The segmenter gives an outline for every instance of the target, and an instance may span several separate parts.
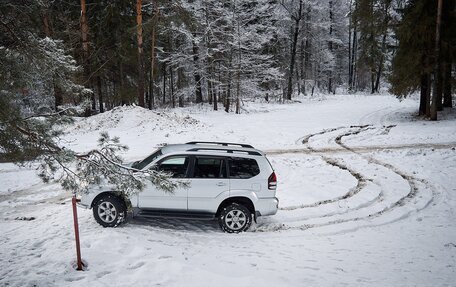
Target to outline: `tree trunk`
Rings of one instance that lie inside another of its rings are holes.
[[[440,99],[440,106],[441,104],[441,94],[439,95],[440,90],[441,92],[441,83],[439,83],[440,79],[441,71],[440,62],[440,28],[441,24],[442,6],[442,0],[438,0],[438,4],[436,24],[435,46],[434,61],[434,84],[432,101],[430,115],[430,120],[437,120],[437,113],[439,106],[438,102]]]
[[[212,105],[213,101],[213,84],[211,78],[212,80],[212,75],[210,72],[209,76],[210,74],[210,79],[208,79],[208,101],[209,105]]]
[[[304,95],[307,95],[306,86],[306,80],[307,80],[312,76],[311,69],[311,61],[310,63],[311,57],[311,32],[310,28],[311,14],[311,7],[312,6],[308,5],[307,10],[306,21],[305,25],[306,29],[306,36],[304,52],[304,62],[303,81],[303,85]]]
[[[137,38],[138,58],[138,87],[137,91],[138,95],[138,105],[145,108],[144,95],[144,71],[143,64],[144,66],[143,53],[143,47],[142,24],[142,0],[137,0],[136,5]]]
[[[371,71],[371,94],[374,94],[375,92],[375,71]]]
[[[421,77],[421,83],[420,98],[419,115],[422,116],[426,115],[426,108],[428,104],[427,102],[429,90],[430,87],[428,86],[429,78],[429,73],[423,73]]]
[[[81,9],[80,22],[82,42],[83,52],[84,69],[86,82],[86,86],[91,86],[90,83],[91,79],[90,78],[90,66],[89,53],[88,30],[88,26],[86,14],[86,0],[81,0]],[[95,107],[95,96],[93,91],[91,95],[92,108],[94,111]],[[85,116],[91,116],[91,111],[88,106],[85,111]]]
[[[443,71],[443,67],[442,63],[441,54],[438,59],[438,65],[437,84],[437,99],[436,103],[437,107],[437,111],[442,111],[443,109],[443,86],[444,82]]]
[[[227,88],[225,92],[225,112],[229,113],[229,110],[231,102],[231,84],[232,80],[231,65],[231,61],[230,59],[230,63],[228,75],[228,84]]]
[[[305,43],[304,39],[301,40],[300,51],[300,73],[299,84],[298,89],[299,87],[299,93],[301,93],[305,95],[306,91],[305,90],[305,76],[304,61],[305,47]]]
[[[386,37],[387,31],[385,31],[384,35],[383,33],[382,44],[382,54],[380,57],[376,78],[375,86],[374,87],[374,91],[378,93],[379,92],[379,88],[380,80],[382,72],[384,59],[384,53],[386,53]]]
[[[99,109],[100,113],[102,113],[104,112],[103,101],[102,88],[101,77],[99,74],[97,77],[97,86],[99,102]]]
[[[54,105],[55,111],[59,111],[59,108],[57,108],[63,104],[63,96],[62,91],[58,85],[56,83],[54,79],[53,83],[54,93]]]
[[[329,38],[328,47],[330,52],[332,55],[333,49],[333,45],[331,37],[332,37],[333,27],[333,1],[331,0],[329,2],[329,17],[330,21],[329,34],[330,40]],[[329,72],[328,81],[328,92],[330,95],[333,91],[333,74],[332,67]]]
[[[443,93],[443,107],[447,107],[451,108],[453,106],[452,99],[452,60],[455,60],[452,56],[451,52],[454,51],[454,46],[455,45],[451,46],[451,40],[449,40],[451,37],[452,29],[454,29],[454,23],[451,22],[451,14],[456,14],[456,5],[455,1],[445,1],[442,8],[442,33],[447,41],[443,41],[444,44],[443,49],[443,69],[442,73],[443,81],[442,85]]]
[[[348,48],[348,84],[349,90],[351,90],[352,84],[352,49],[351,45],[352,29],[352,0],[350,0],[349,7],[349,19],[348,17],[349,23],[348,28],[349,32],[348,37],[349,35]]]
[[[300,0],[298,13],[295,18],[294,16],[295,24],[293,36],[291,53],[290,62],[290,68],[288,74],[287,89],[286,98],[287,100],[291,100],[291,98],[293,90],[293,79],[295,62],[297,45],[298,38],[299,32],[299,24],[302,17],[302,7],[303,5],[302,0]]]
[[[452,82],[451,74],[452,66],[451,62],[447,61],[444,66],[444,77],[443,98],[444,96],[443,102],[443,106],[451,108],[453,106],[452,99],[452,89],[451,80]]]
[[[214,93],[214,110],[218,110],[218,102],[221,98],[221,73],[220,60],[218,63],[218,82],[217,91],[218,92]]]
[[[216,112],[218,109],[218,104],[217,93],[214,93],[213,96],[213,108]]]
[[[194,69],[195,90],[195,102],[197,103],[201,103],[203,102],[202,93],[201,80],[201,76],[199,70],[199,49],[197,43],[194,41],[192,41],[193,51]],[[194,37],[196,37],[196,34],[194,34]]]
[[[240,82],[241,76],[240,78],[241,72],[241,61],[242,57],[241,44],[240,25],[239,19],[238,18],[237,25],[238,47],[238,57],[237,74],[236,93],[236,101],[235,112],[236,114],[240,114]]]
[[[431,114],[431,93],[432,89],[431,74],[429,73],[427,73],[427,83],[426,98],[425,113],[426,117],[430,118]]]
[[[311,55],[312,57],[311,50],[311,32],[310,28],[311,16],[311,7],[310,4],[307,8],[306,23],[306,35],[305,46],[304,67],[304,80],[306,80],[311,77],[311,74],[307,73],[311,70]]]
[[[82,38],[83,54],[84,60],[87,64],[89,54],[88,31],[88,25],[86,15],[86,2],[85,0],[81,0],[81,13],[80,18],[81,34]],[[88,72],[87,70],[86,73]]]
[[[172,108],[175,108],[176,104],[175,106],[175,100],[174,87],[173,70],[171,65],[170,68],[170,88],[171,98]]]
[[[151,67],[149,83],[149,93],[148,108],[153,110],[154,106],[154,74],[155,46],[155,22],[152,27],[151,36],[151,59],[150,63]]]
[[[213,61],[212,48],[211,37],[210,33],[206,33],[205,37],[206,59],[206,74],[208,75],[206,80],[207,84],[207,94],[209,106],[213,104],[213,85],[214,87],[213,78],[213,74],[212,69]],[[205,1],[205,29],[208,29],[210,26],[210,9],[208,6],[208,1]]]
[[[177,90],[180,91],[182,90],[185,84],[184,75],[184,68],[182,67],[178,67],[177,70]],[[178,99],[178,105],[179,107],[183,107],[184,106],[183,101],[183,96],[180,92]]]
[[[117,78],[117,73],[115,73],[113,80],[112,78],[113,90],[112,94],[113,96],[109,102],[109,108],[107,108],[107,110],[111,110],[113,107],[117,105],[117,102],[114,101],[115,98],[118,93]]]
[[[119,78],[120,86],[121,105],[125,105],[129,104],[128,100],[125,94],[124,74],[124,70],[122,61],[119,57],[118,61],[119,63],[119,69],[120,75],[119,73],[120,80]]]
[[[386,39],[388,31],[389,21],[389,9],[391,4],[391,0],[388,0],[383,3],[384,7],[384,12],[383,10],[384,15],[383,26],[383,33],[381,47],[381,54],[378,66],[374,90],[378,93],[379,92],[379,88],[380,80],[382,73],[386,51]]]
[[[166,101],[166,74],[167,76],[166,72],[166,69],[167,65],[165,61],[163,64],[163,93],[162,104],[165,105]]]
[[[355,25],[353,29],[353,33],[352,50],[351,70],[351,75],[352,77],[351,82],[351,86],[350,87],[353,92],[356,92],[357,88],[356,79],[357,74],[356,70],[357,66],[357,52],[358,46],[357,41],[358,43],[357,35],[356,22]]]
[[[229,92],[230,86],[227,91],[223,92],[225,93],[225,96],[224,109],[226,113],[229,113],[229,109],[231,104],[230,101],[230,97]]]

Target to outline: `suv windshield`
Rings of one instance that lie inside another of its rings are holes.
[[[133,168],[141,170],[149,164],[160,156],[162,155],[162,153],[160,149],[158,150],[141,161],[137,162],[136,162],[132,165],[132,169]]]

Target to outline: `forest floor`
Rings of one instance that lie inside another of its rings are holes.
[[[151,153],[157,145],[164,143],[180,143],[192,140],[207,140],[248,143],[266,152],[279,177],[277,194],[281,207],[276,216],[260,218],[250,231],[236,235],[222,233],[216,223],[165,219],[147,220],[133,220],[119,228],[104,229],[94,221],[91,210],[79,209],[82,255],[87,265],[87,271],[79,272],[73,269],[75,255],[70,198],[57,184],[43,184],[33,170],[6,163],[0,164],[0,286],[308,286],[453,286],[456,281],[456,179],[456,113],[453,109],[445,111],[439,122],[431,122],[415,117],[419,102],[413,99],[401,101],[389,96],[337,95],[286,104],[246,103],[241,115],[212,110],[205,106],[169,110],[149,111],[134,107],[122,107],[90,118],[80,119],[69,128],[63,143],[78,151],[93,148],[101,130],[117,136],[131,148],[124,156],[127,161],[137,160]]]

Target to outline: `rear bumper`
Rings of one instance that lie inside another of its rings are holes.
[[[275,198],[261,198],[256,202],[255,207],[257,216],[263,216],[274,215],[276,214],[278,210],[278,206],[279,202],[278,198],[274,197]]]

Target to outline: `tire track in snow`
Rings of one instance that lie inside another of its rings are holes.
[[[432,196],[430,200],[422,209],[423,209],[427,207],[433,201],[436,196],[436,191],[434,187],[430,185],[430,183],[423,179],[419,179],[413,176],[409,175],[392,165],[381,161],[369,155],[364,155],[360,153],[343,143],[342,140],[343,137],[358,134],[362,131],[358,131],[350,134],[338,136],[335,141],[342,147],[350,151],[367,160],[369,164],[376,164],[384,167],[392,171],[402,177],[406,181],[407,181],[410,187],[409,193],[396,202],[395,206],[403,206],[412,199],[416,197],[419,190],[417,182],[423,183],[426,187],[432,191]],[[384,127],[389,131],[393,126]]]
[[[342,164],[336,160],[322,155],[320,151],[310,146],[309,143],[310,138],[339,130],[346,127],[339,127],[337,128],[326,129],[320,132],[308,135],[302,138],[301,143],[307,146],[307,149],[315,153],[319,153],[321,158],[328,164],[336,167],[342,170],[349,172],[357,181],[356,187],[350,189],[347,193],[338,197],[333,198],[320,201],[310,204],[304,204],[295,206],[291,206],[280,208],[280,210],[286,210],[290,211],[292,210],[308,208],[337,202],[343,200],[345,200],[353,196],[363,189],[366,185],[367,179],[357,172]]]
[[[403,207],[414,199],[416,199],[419,191],[418,182],[423,183],[427,189],[431,191],[431,198],[425,202],[423,206],[406,211],[406,212],[398,217],[388,221],[382,224],[388,224],[408,217],[411,213],[421,211],[430,205],[434,200],[436,196],[436,190],[430,183],[425,180],[416,178],[406,174],[397,168],[390,164],[382,162],[370,156],[366,156],[359,153],[343,143],[341,138],[345,137],[355,135],[368,130],[369,129],[360,129],[337,136],[335,140],[336,143],[347,150],[367,160],[368,164],[375,164],[383,167],[395,173],[408,183],[409,187],[408,193],[390,205],[378,211],[371,213],[367,216],[361,216],[352,218],[340,219],[317,224],[307,224],[295,227],[291,227],[288,229],[306,229],[318,227],[323,227],[338,224],[376,218],[388,213],[395,211],[398,207]],[[375,226],[379,224],[367,224],[367,226]],[[389,126],[384,128],[392,129]]]
[[[362,191],[367,185],[368,181],[372,182],[372,180],[364,176],[360,173],[342,163],[338,160],[324,155],[326,150],[313,147],[309,142],[311,138],[329,134],[340,130],[357,128],[358,129],[372,128],[369,125],[355,126],[331,128],[312,134],[310,134],[301,138],[302,144],[306,145],[305,151],[306,150],[319,155],[327,164],[349,172],[351,176],[355,178],[357,182],[356,186],[352,188],[344,195],[330,199],[320,201],[310,204],[305,204],[280,208],[280,210],[289,211],[295,211],[299,209],[303,209],[316,208],[324,205],[328,205],[349,200],[354,196]],[[289,221],[286,223],[308,221],[314,219],[322,219],[355,211],[373,204],[381,199],[383,195],[381,190],[374,198],[366,202],[363,202],[352,208],[344,208],[315,216],[305,216],[297,220]],[[258,224],[256,231],[277,231],[287,229],[307,229],[313,227],[318,227],[315,225],[307,224],[296,227],[288,226],[284,224],[270,223]],[[329,138],[334,142],[334,137]],[[343,147],[343,151],[348,152]],[[339,209],[341,205],[339,204]]]
[[[376,218],[386,213],[390,213],[403,206],[411,202],[415,199],[414,208],[410,209],[397,218],[387,221],[387,224],[407,217],[413,212],[417,212],[429,206],[436,196],[436,191],[434,187],[425,180],[416,178],[406,174],[397,168],[390,164],[384,163],[370,156],[365,156],[358,151],[344,144],[341,140],[345,137],[356,135],[369,130],[377,129],[369,125],[364,125],[360,126],[350,126],[350,130],[337,136],[333,139],[336,144],[345,150],[367,161],[368,165],[378,165],[401,177],[408,184],[409,188],[408,192],[403,196],[377,211],[371,212],[367,215],[336,219],[318,223],[302,224],[298,226],[288,226],[284,224],[271,223],[258,226],[256,231],[280,230],[295,229],[303,230],[317,227],[321,227]],[[321,201],[313,204],[290,207],[281,209],[288,211],[304,208],[314,207],[339,201],[345,200],[362,191],[368,179],[363,175],[352,169],[347,169],[358,181],[355,191],[351,190],[343,196],[328,200]],[[352,209],[347,210],[335,215],[342,215],[355,212],[373,205],[382,201],[384,185],[380,184],[382,191],[375,199],[360,205]],[[314,148],[309,145],[309,141],[312,137],[329,133],[342,129],[343,127],[338,128],[329,129],[303,137],[302,140],[303,144],[307,144],[310,151],[317,153],[324,153],[324,150]],[[431,197],[420,207],[418,202],[419,182],[425,186],[425,190],[431,190]],[[347,166],[342,164],[336,159],[321,155],[322,158],[329,164],[343,169]],[[383,126],[383,133],[388,133],[394,126]],[[321,219],[327,217],[331,217],[335,214],[327,214],[319,217]],[[309,221],[309,218],[305,218],[299,221]],[[379,224],[367,224],[370,226]],[[385,173],[380,174],[385,176]]]

